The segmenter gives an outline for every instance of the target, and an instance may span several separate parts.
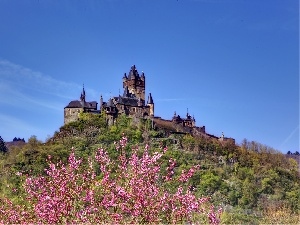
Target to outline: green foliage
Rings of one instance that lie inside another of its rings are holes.
[[[291,210],[294,212],[299,212],[300,210],[300,187],[298,186],[291,188],[291,191],[287,192],[286,193],[286,197],[288,204],[289,205]]]
[[[20,193],[16,190],[12,191],[11,187],[20,185],[20,178],[15,175],[18,171],[33,175],[42,173],[47,166],[46,160],[49,154],[54,162],[66,161],[72,147],[75,149],[75,154],[86,160],[93,155],[97,148],[105,148],[112,159],[116,159],[119,153],[115,151],[114,142],[118,141],[123,134],[128,137],[129,144],[126,150],[129,152],[132,146],[149,144],[151,153],[162,146],[167,146],[169,150],[162,158],[163,172],[168,167],[170,157],[176,161],[174,178],[178,178],[183,170],[187,170],[196,165],[200,164],[201,170],[195,173],[188,185],[195,187],[195,191],[198,196],[209,195],[214,204],[232,208],[231,212],[227,210],[223,215],[223,223],[244,223],[255,224],[259,221],[271,222],[271,216],[266,219],[256,216],[252,213],[245,213],[245,209],[251,212],[263,212],[270,207],[275,211],[279,211],[284,207],[294,213],[300,211],[300,180],[297,161],[287,158],[273,149],[258,143],[244,140],[240,146],[235,145],[231,142],[222,142],[202,137],[193,137],[189,135],[166,135],[164,130],[152,129],[152,121],[145,119],[137,120],[121,115],[111,127],[107,125],[105,114],[93,114],[81,113],[79,120],[63,126],[44,144],[33,135],[24,146],[12,146],[6,154],[0,154],[0,193],[9,195],[16,198]],[[168,188],[175,190],[175,186]],[[268,212],[267,216],[272,214]]]
[[[4,141],[3,140],[1,136],[0,137],[0,153],[6,153],[8,150],[6,146]]]
[[[186,148],[186,149],[191,150],[193,150],[195,147],[196,142],[194,138],[190,135],[186,135],[184,136],[182,141]]]
[[[201,194],[206,195],[211,195],[215,192],[217,191],[220,186],[222,182],[220,177],[212,172],[210,171],[208,171],[202,175],[200,179],[200,183],[199,188],[198,188],[201,193]]]
[[[247,211],[239,210],[240,209],[233,211],[229,212],[225,211],[221,216],[221,224],[249,224],[254,225],[259,224],[259,217],[250,213],[247,213]]]

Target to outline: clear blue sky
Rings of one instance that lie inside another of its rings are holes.
[[[299,150],[299,2],[295,0],[154,0],[89,0],[85,1],[73,0],[0,0],[0,135],[6,142],[16,137],[28,139],[33,134],[43,141],[63,125],[63,109],[70,101],[79,99],[83,82],[86,88],[87,101],[99,100],[101,93],[107,101],[110,95],[117,95],[122,87],[122,76],[133,64],[146,75],[146,92],[151,92],[155,103],[155,114],[170,120],[174,112],[184,116],[188,107],[190,114],[194,115],[198,126],[206,126],[206,131],[219,137],[223,131],[225,136],[232,137],[239,143],[245,138],[259,142],[284,152]]]

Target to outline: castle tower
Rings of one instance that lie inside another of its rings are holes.
[[[81,101],[85,101],[85,91],[84,86],[83,84],[83,89],[81,93],[80,99]]]
[[[83,88],[82,91],[80,95],[80,100],[74,100],[69,103],[64,109],[64,124],[78,120],[79,116],[79,114],[85,110],[86,101],[85,97],[86,97],[84,86],[83,84]]]
[[[131,68],[127,78],[126,72],[124,75],[123,80],[123,87],[125,91],[126,86],[128,89],[130,94],[134,95],[135,97],[139,99],[140,98],[144,106],[145,102],[145,77],[144,73],[142,73],[141,77],[136,69],[135,65],[134,64]]]
[[[113,102],[113,100],[114,99],[110,98],[105,108],[107,124],[109,125],[113,125],[117,116],[117,109]]]
[[[85,99],[86,95],[85,94],[84,84],[83,87],[83,89],[81,94],[80,99],[83,109],[84,108],[86,100]]]
[[[154,116],[154,103],[151,93],[149,93],[147,104],[148,107],[149,105],[150,109],[150,115],[151,117]]]
[[[103,100],[102,94],[101,93],[100,100],[100,112],[102,110]]]
[[[192,127],[195,127],[196,125],[196,121],[194,116],[193,114],[192,121]]]

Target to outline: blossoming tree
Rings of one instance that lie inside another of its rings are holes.
[[[0,223],[45,223],[49,224],[58,223],[174,223],[197,222],[201,214],[210,224],[218,224],[220,211],[215,212],[213,206],[209,207],[208,198],[197,198],[193,192],[192,188],[187,186],[186,183],[200,166],[195,166],[187,171],[183,171],[179,177],[173,176],[176,163],[173,159],[169,159],[169,165],[164,173],[162,173],[161,158],[168,149],[164,148],[160,151],[150,155],[147,145],[140,156],[137,148],[132,149],[132,153],[128,155],[125,151],[127,140],[124,136],[116,145],[116,150],[120,152],[118,160],[112,161],[104,149],[97,149],[94,160],[89,159],[88,165],[84,165],[81,159],[76,158],[73,149],[68,160],[68,166],[61,163],[53,164],[49,156],[49,167],[46,171],[47,176],[26,177],[24,184],[28,204],[16,205],[7,199],[0,199]],[[179,183],[175,192],[170,191],[167,187],[173,183]]]

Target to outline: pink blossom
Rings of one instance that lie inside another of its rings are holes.
[[[131,156],[125,155],[125,149],[127,145],[127,139],[124,135],[116,144],[116,148],[121,153],[117,161],[112,161],[104,149],[97,149],[95,156],[95,161],[88,159],[88,167],[82,168],[82,159],[76,158],[74,149],[71,150],[67,166],[60,162],[55,164],[48,159],[49,167],[46,171],[47,176],[29,177],[24,181],[24,186],[27,196],[28,206],[19,206],[6,199],[0,199],[0,223],[16,223],[20,224],[31,223],[43,224],[74,223],[182,223],[191,221],[193,213],[206,213],[208,220],[211,224],[218,224],[221,211],[215,212],[212,206],[207,212],[203,209],[209,198],[197,198],[184,183],[188,181],[199,168],[199,166],[193,166],[187,172],[183,171],[178,180],[173,179],[176,160],[170,158],[165,177],[161,175],[161,164],[160,160],[168,148],[162,148],[161,152],[149,153],[149,145],[145,146],[143,154],[139,157],[137,148],[133,148]],[[171,192],[161,183],[164,179],[168,184],[174,181],[182,184],[175,193]],[[97,178],[93,163],[98,163],[100,168],[101,176]]]

